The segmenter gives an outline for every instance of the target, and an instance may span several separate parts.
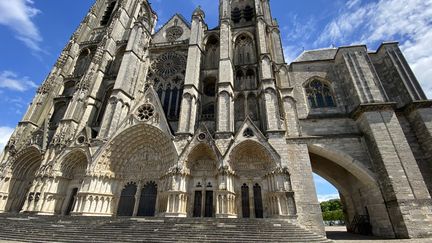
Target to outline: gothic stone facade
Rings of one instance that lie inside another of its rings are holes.
[[[304,52],[297,60],[287,66],[284,60],[278,23],[272,18],[268,0],[220,0],[220,19],[218,28],[208,29],[203,11],[199,8],[194,11],[191,22],[177,14],[155,33],[156,16],[146,0],[97,0],[67,45],[53,69],[38,91],[23,119],[18,125],[0,159],[0,212],[17,212],[50,215],[117,216],[284,218],[318,233],[325,232],[311,172],[316,172],[334,184],[340,190],[348,223],[360,215],[368,216],[374,235],[403,238],[427,237],[432,235],[431,171],[432,159],[432,107],[396,43],[383,43],[376,52],[370,52],[362,45]]]

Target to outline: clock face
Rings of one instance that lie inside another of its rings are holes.
[[[183,29],[181,27],[177,26],[172,26],[166,30],[166,38],[169,42],[173,42],[179,39],[183,34]]]
[[[166,79],[171,77],[177,74],[182,72],[185,69],[186,65],[186,61],[185,57],[174,52],[168,52],[161,55],[156,59],[152,65],[152,68],[157,75],[161,77]]]

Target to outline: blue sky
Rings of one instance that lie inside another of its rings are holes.
[[[281,30],[285,55],[288,62],[292,61],[304,50],[356,44],[367,44],[370,50],[375,50],[382,41],[399,41],[402,49],[422,85],[430,98],[432,97],[432,38],[432,0],[301,0],[296,1],[280,0],[271,0],[273,16],[278,19]],[[0,0],[0,106],[0,147],[4,146],[17,123],[21,119],[37,88],[48,74],[64,46],[94,1],[88,0],[35,1],[30,0]],[[196,6],[201,5],[206,12],[206,20],[210,28],[215,27],[218,21],[218,0],[152,0],[152,5],[159,15],[159,27],[175,13],[179,12],[189,19]],[[316,175],[315,179],[319,195],[321,199],[337,195],[337,191],[321,178]]]

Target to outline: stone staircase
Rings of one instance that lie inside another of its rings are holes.
[[[300,227],[282,220],[268,219],[241,219],[163,218],[120,218],[76,217],[44,216],[12,215],[0,214],[0,241],[35,242],[332,242],[323,237],[308,231]]]

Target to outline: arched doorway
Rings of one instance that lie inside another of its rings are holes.
[[[77,150],[72,152],[65,156],[61,164],[60,169],[62,175],[60,184],[58,188],[63,188],[64,191],[60,193],[63,194],[63,205],[55,205],[56,210],[55,211],[64,215],[69,215],[73,212],[76,202],[77,196],[86,172],[88,161],[86,154],[82,150]]]
[[[249,187],[245,184],[244,183],[241,189],[241,193],[242,211],[242,217],[245,218],[249,218],[250,216],[250,211],[249,194]]]
[[[172,141],[170,136],[159,128],[142,122],[126,129],[113,138],[110,144],[109,157],[102,157],[97,163],[102,164],[106,164],[108,170],[116,175],[116,179],[113,183],[117,185],[113,191],[114,197],[118,198],[112,206],[113,210],[113,214],[120,216],[151,216],[164,215],[167,211],[167,201],[166,192],[170,190],[169,178],[167,174],[177,161],[177,152]],[[140,201],[147,202],[140,204]],[[152,201],[149,206],[148,201]]]
[[[29,194],[30,189],[35,178],[36,171],[39,169],[42,161],[42,157],[38,149],[31,147],[24,150],[18,155],[16,160],[12,163],[11,169],[12,173],[10,178],[6,178],[5,182],[9,185],[4,188],[8,188],[8,197],[7,202],[5,207],[5,211],[13,212],[16,213],[20,212],[24,205],[28,195],[28,200],[39,202],[40,198],[40,193],[34,194]]]
[[[347,230],[356,233],[372,233],[373,235],[387,237],[394,237],[394,233],[392,227],[382,195],[377,183],[371,172],[365,168],[357,161],[347,155],[319,146],[310,145],[309,148],[311,163],[313,172],[317,174],[332,184],[339,192],[343,206],[345,215]]]
[[[140,199],[137,216],[155,216],[157,193],[157,186],[155,182],[151,181],[146,184],[142,189]]]
[[[193,217],[215,217],[215,202],[214,197],[215,190],[214,186],[217,185],[217,156],[209,145],[202,143],[194,147],[190,153],[187,161],[186,166],[190,171],[191,177],[188,190],[192,193],[193,200],[189,201],[188,212],[191,212]]]
[[[267,198],[270,194],[270,187],[266,175],[275,168],[277,165],[267,148],[255,141],[251,140],[246,140],[233,148],[229,157],[232,168],[235,172],[236,176],[235,185],[235,189],[237,197],[237,215],[246,218],[262,218],[271,216],[272,212],[264,203],[268,201]]]
[[[254,186],[253,190],[254,192],[254,197],[255,213],[255,217],[258,218],[263,218],[263,203],[262,198],[261,187],[257,182]]]
[[[134,183],[128,183],[123,189],[121,192],[117,213],[118,216],[133,216],[135,204],[135,198],[137,191],[137,185]]]

